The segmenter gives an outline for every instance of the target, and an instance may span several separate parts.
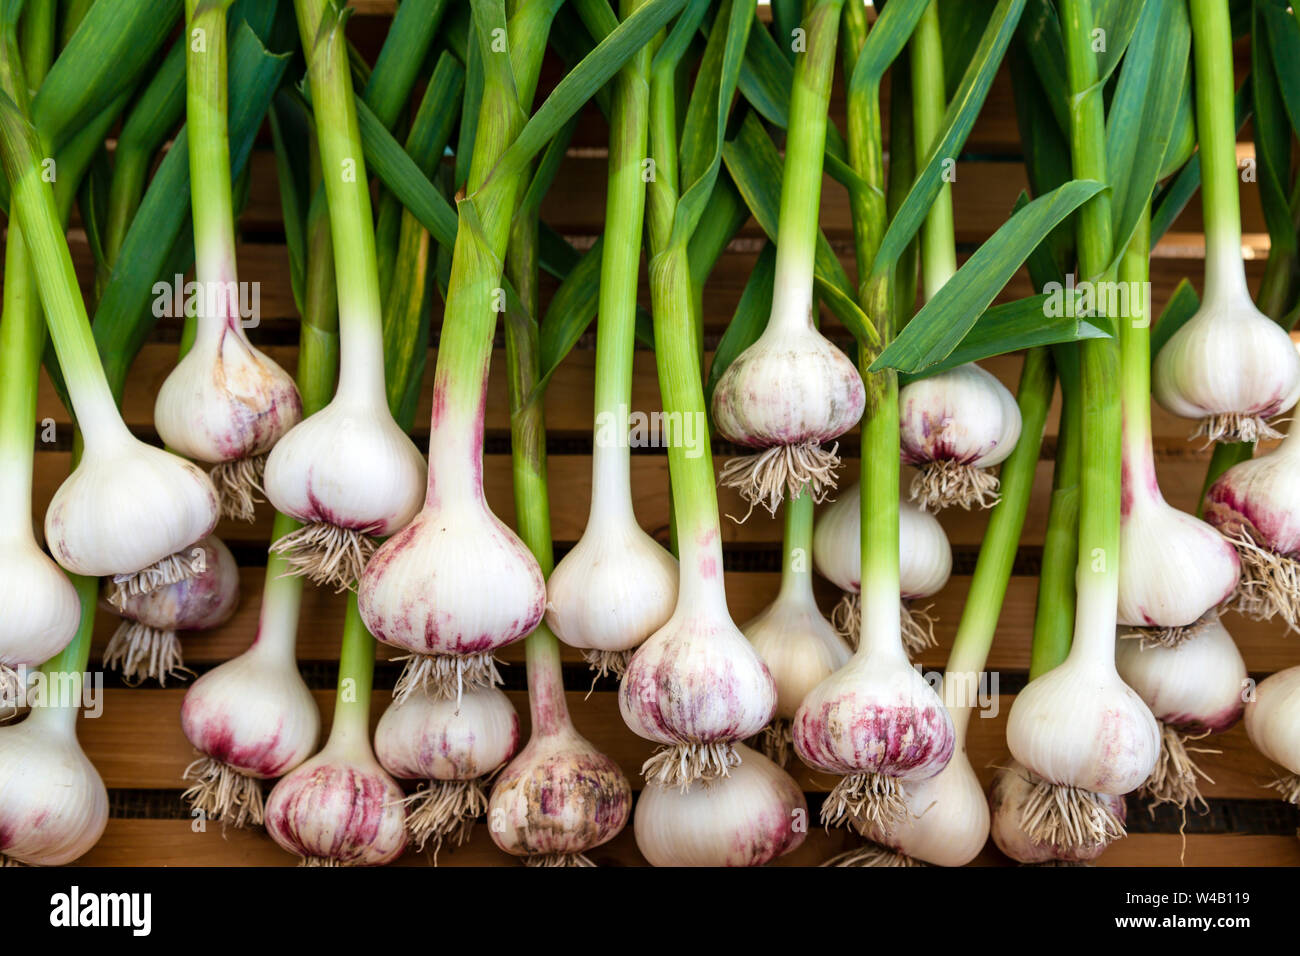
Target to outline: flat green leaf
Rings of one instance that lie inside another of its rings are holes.
[[[1293,253],[1297,247],[1296,231],[1289,204],[1291,173],[1292,132],[1279,76],[1295,73],[1296,61],[1290,61],[1291,69],[1281,69],[1282,64],[1274,61],[1270,35],[1274,30],[1266,12],[1271,5],[1259,2],[1256,28],[1252,34],[1252,101],[1254,116],[1253,126],[1256,158],[1256,169],[1260,200],[1271,241],[1270,256],[1275,249],[1280,254]],[[1293,18],[1283,12],[1281,20],[1295,24]]]
[[[904,372],[916,373],[944,360],[955,350],[981,315],[1026,259],[1056,225],[1083,203],[1103,189],[1102,184],[1089,180],[1074,180],[1031,202],[1016,213],[981,246],[947,283],[921,310],[875,361],[871,370],[894,368]]]
[[[938,0],[938,6],[945,78],[945,96],[950,97],[956,92],[963,75],[979,44],[984,26],[994,11],[997,0]]]
[[[1024,349],[1079,341],[1085,339],[1107,337],[1107,333],[1081,317],[1047,316],[1047,305],[1051,296],[1039,294],[1009,303],[991,307],[983,312],[968,333],[946,359],[924,369],[920,374],[900,374],[900,385],[927,377],[966,364]]]
[[[448,5],[448,0],[404,0],[398,6],[362,97],[386,128],[393,129],[410,95],[421,66]]]
[[[1190,53],[1191,29],[1184,0],[1147,0],[1117,83],[1106,119],[1106,160],[1111,179],[1112,231],[1117,262],[1127,247],[1142,215],[1146,212],[1172,136]]]
[[[297,311],[301,314],[304,308],[303,296],[306,272],[306,230],[307,212],[310,201],[308,138],[311,134],[309,122],[297,99],[279,93],[267,113],[274,151],[283,225],[289,259],[291,287]]]
[[[1195,289],[1187,278],[1180,281],[1151,330],[1150,341],[1150,354],[1152,362],[1169,339],[1196,313],[1200,306],[1200,301]]]
[[[911,240],[920,228],[944,182],[945,164],[954,161],[972,128],[1015,30],[1026,0],[999,0],[998,6],[985,31],[979,47],[967,69],[960,88],[950,104],[942,122],[941,133],[907,197],[890,223],[872,264],[872,275],[883,275],[893,268]],[[855,81],[861,67],[861,57],[855,69]]]
[[[1018,31],[1020,44],[1031,61],[1046,102],[1061,133],[1067,133],[1070,127],[1069,116],[1070,91],[1065,72],[1064,44],[1057,12],[1052,0],[1028,0]]]
[[[1147,0],[1094,0],[1094,49],[1097,44],[1105,44],[1099,55],[1099,83],[1106,82],[1119,64],[1135,33]]]
[[[713,391],[730,364],[762,334],[771,312],[775,277],[775,244],[769,241],[764,246],[748,278],[735,312],[716,348],[704,389],[706,408],[711,408]]]
[[[1300,61],[1300,19],[1282,3],[1271,0],[1260,0],[1257,9],[1265,29],[1268,47],[1280,96],[1285,106],[1293,130],[1300,132],[1300,71],[1295,67]]]

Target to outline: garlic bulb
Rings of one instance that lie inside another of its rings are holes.
[[[1096,859],[1115,838],[1122,837],[1127,808],[1122,797],[1115,795],[1097,795],[1098,805],[1115,828],[1105,837],[1082,844],[1068,840],[1058,843],[1038,842],[1030,835],[1027,814],[1032,811],[1031,803],[1043,793],[1042,783],[1021,765],[1013,760],[1006,766],[998,767],[988,797],[991,821],[990,834],[999,851],[1012,859],[1025,864],[1052,863],[1082,864]]]
[[[302,418],[302,402],[292,378],[272,360],[252,346],[247,339],[236,307],[232,315],[200,313],[195,343],[161,385],[155,404],[154,418],[157,431],[167,446],[193,460],[216,465],[210,474],[221,495],[223,514],[251,522],[267,451]]]
[[[81,608],[77,593],[66,576],[37,545],[32,535],[29,517],[25,514],[12,533],[0,534],[0,711],[15,698],[19,688],[19,668],[33,668],[61,651],[75,636],[80,620]]]
[[[987,470],[1001,463],[1014,448],[1021,430],[1021,417],[1014,396],[992,375],[973,362],[906,385],[899,390],[901,448],[902,461],[919,469],[911,484],[910,497],[926,512],[954,505],[967,509],[975,505],[986,509],[997,502],[998,479]]]
[[[114,585],[114,602],[193,576],[201,570],[203,551],[194,544],[212,532],[219,515],[217,492],[207,475],[193,463],[137,440],[121,424],[120,432],[83,429],[86,442],[82,460],[54,494],[45,517],[45,538],[55,560],[68,571],[91,577],[112,577]]]
[[[626,510],[599,504],[600,492],[594,491],[591,517],[581,538],[557,565],[547,581],[546,623],[562,642],[580,649],[597,674],[609,673],[621,678],[632,650],[669,620],[677,597],[678,568],[676,559],[636,523],[629,496]]]
[[[239,573],[233,555],[220,539],[209,535],[197,543],[194,549],[202,551],[202,558],[194,563],[203,568],[193,577],[167,585],[146,594],[122,597],[118,611],[124,619],[105,649],[103,661],[105,669],[120,670],[127,683],[137,683],[147,678],[157,679],[164,686],[166,678],[185,674],[178,631],[211,629],[225,623],[235,611],[239,600]]]
[[[647,780],[682,786],[695,779],[713,779],[727,774],[736,764],[735,742],[755,735],[770,722],[776,707],[776,682],[750,643],[730,619],[720,587],[721,563],[713,565],[713,578],[701,579],[690,570],[694,562],[685,560],[678,605],[671,619],[635,651],[618,691],[620,711],[627,725],[641,737],[666,745],[642,767]]]
[[[378,549],[358,583],[358,601],[363,621],[378,640],[412,654],[393,694],[399,699],[428,684],[436,695],[456,699],[465,687],[489,685],[499,681],[492,652],[529,634],[543,618],[547,589],[538,563],[520,539],[489,510],[479,488],[477,495],[468,488],[469,475],[457,481],[458,490],[443,480],[434,464],[427,504],[411,523]]]
[[[1296,732],[1300,724],[1300,665],[1275,673],[1259,683],[1254,690],[1254,697],[1245,708],[1245,726],[1252,744],[1266,757],[1283,768],[1286,774],[1272,785],[1287,801],[1300,805],[1300,733]]]
[[[1300,430],[1293,425],[1283,443],[1271,452],[1231,467],[1212,484],[1204,499],[1204,519],[1232,542],[1241,557],[1241,581],[1235,607],[1255,619],[1268,620],[1279,615],[1292,630],[1300,630],[1300,505]]]
[[[1219,620],[1216,612],[1211,611],[1200,621],[1185,630],[1183,638],[1172,646],[1125,633],[1122,627],[1116,643],[1116,666],[1121,677],[1145,702],[1161,725],[1161,754],[1152,775],[1143,786],[1142,793],[1152,799],[1152,806],[1167,802],[1184,809],[1188,803],[1203,803],[1197,777],[1206,777],[1189,754],[1198,749],[1188,741],[1227,730],[1239,720],[1244,709],[1243,690],[1249,684],[1245,663],[1233,640]]]
[[[640,853],[654,866],[760,866],[799,847],[805,839],[808,825],[806,800],[794,780],[786,772],[758,752],[737,743],[739,762],[725,778],[680,789],[657,781],[648,782],[637,803],[633,828]]]
[[[409,437],[398,427],[387,410],[380,381],[378,396],[344,390],[345,377],[333,402],[298,424],[277,443],[267,458],[264,480],[266,495],[277,510],[304,523],[305,527],[275,542],[272,550],[286,557],[292,568],[317,582],[342,589],[353,586],[374,549],[373,539],[387,537],[409,523],[419,510],[421,489],[425,479],[425,462]]]
[[[317,703],[300,675],[294,653],[301,586],[301,579],[269,574],[264,591],[257,635],[250,649],[202,675],[187,691],[181,709],[181,725],[186,737],[200,754],[183,775],[192,784],[183,796],[193,810],[201,811],[209,818],[238,826],[263,823],[263,798],[260,780],[277,778],[303,763],[316,748],[321,725]]]
[[[375,753],[382,766],[397,779],[427,781],[415,794],[407,798],[407,828],[421,851],[432,840],[435,858],[445,838],[459,845],[467,838],[475,820],[487,811],[487,794],[483,783],[515,753],[519,740],[519,723],[515,708],[507,696],[495,687],[477,687],[467,690],[458,701],[436,698],[426,687],[390,704],[379,721],[374,740]]]
[[[7,858],[33,865],[63,866],[83,855],[95,845],[106,827],[108,816],[108,796],[101,777],[82,750],[75,735],[78,701],[34,705],[26,719],[14,726],[0,727],[0,862]]]
[[[1254,441],[1279,435],[1268,423],[1268,419],[1292,408],[1300,397],[1300,359],[1286,331],[1256,309],[1251,300],[1241,268],[1239,245],[1235,255],[1236,267],[1231,276],[1212,277],[1214,250],[1208,250],[1205,294],[1199,311],[1169,339],[1156,357],[1152,372],[1153,397],[1168,411],[1185,418],[1201,419],[1194,436],[1204,436],[1207,441]]]
[[[773,514],[787,492],[793,497],[807,486],[817,502],[836,486],[835,471],[840,463],[835,448],[821,447],[851,429],[863,415],[866,391],[853,361],[818,332],[812,321],[811,288],[804,290],[778,290],[766,331],[725,370],[712,395],[712,418],[721,437],[758,452],[730,460],[720,474],[720,483],[735,488],[751,506],[761,504]]]
[[[905,648],[914,656],[934,644],[933,619],[911,602],[936,594],[947,582],[952,568],[952,551],[945,532],[935,516],[908,502],[900,502],[899,511],[901,613]],[[860,612],[858,597],[860,586],[860,488],[855,482],[823,511],[816,524],[813,541],[813,561],[818,572],[846,593],[831,617],[836,629],[852,647],[857,647]]]

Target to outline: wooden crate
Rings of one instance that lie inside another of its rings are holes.
[[[113,815],[101,843],[80,862],[85,865],[288,865],[295,861],[260,832],[204,830],[188,818],[179,800],[182,771],[193,755],[177,720],[183,689],[109,687],[102,719],[82,722],[81,739],[111,791]],[[1205,757],[1211,813],[1189,818],[1185,840],[1173,813],[1149,818],[1135,802],[1131,807],[1132,833],[1102,856],[1101,865],[1298,865],[1297,814],[1261,789],[1276,773],[1238,727],[1214,741],[1223,753]],[[957,167],[954,200],[959,249],[971,250],[1003,222],[1025,183],[1008,76],[1002,70]],[[263,323],[251,337],[292,372],[296,326],[272,155],[264,142],[253,155],[251,196],[241,221],[240,278],[260,282]],[[567,440],[550,458],[553,535],[560,549],[577,540],[585,523],[589,501],[594,340],[588,335],[558,371],[546,399],[550,436]],[[1043,536],[1057,419],[1053,408],[1020,553],[988,666],[1011,691],[1023,683],[1028,666],[1036,581],[1031,577]],[[603,201],[605,123],[593,108],[584,112],[567,159],[543,207],[544,219],[584,249],[602,229]],[[185,636],[186,661],[201,670],[228,659],[250,644],[256,624],[272,512],[262,505],[253,524],[223,523],[218,532],[241,557],[242,604],[231,622],[213,633]],[[743,623],[774,596],[779,577],[781,526],[760,510],[741,526],[724,519],[728,595],[733,618]],[[618,713],[613,684],[605,681],[590,695],[578,653],[565,648],[566,678],[572,715],[580,731],[620,764],[636,787],[650,745],[627,730]],[[304,598],[298,653],[328,723],[343,608],[342,597],[309,588]],[[950,647],[988,515],[955,511],[941,515],[957,557],[954,578],[934,601],[939,645],[921,656],[926,669],[941,668]],[[1193,510],[1209,453],[1186,439],[1191,424],[1154,409],[1153,428],[1161,487],[1173,506]],[[1157,313],[1182,276],[1200,284],[1204,246],[1198,202],[1193,202],[1155,251],[1151,267]],[[762,233],[751,220],[726,250],[706,289],[704,315],[710,343],[727,323],[760,247]],[[513,521],[504,356],[498,349],[490,389],[485,480],[490,504],[505,522]],[[150,435],[153,398],[176,358],[177,325],[163,322],[133,368],[124,398],[124,414],[131,427]],[[1300,638],[1285,636],[1282,628],[1228,617],[1225,621],[1257,678],[1300,661]],[[639,519],[650,532],[665,539],[668,520],[668,467],[663,454],[639,453],[633,458],[632,477]],[[60,441],[42,448],[36,462],[35,508],[42,513],[69,466],[67,415],[47,381],[40,395],[40,414],[56,421]],[[1002,695],[996,717],[972,721],[971,760],[984,783],[1005,755],[1004,728],[1011,697]],[[393,9],[392,0],[352,0],[358,12],[348,29],[355,43],[373,60]],[[1248,275],[1257,284],[1268,246],[1257,188],[1249,183],[1241,190]],[[827,179],[821,221],[833,245],[852,274],[851,225],[843,189]],[[440,858],[443,865],[514,865],[478,828],[469,844]],[[845,834],[817,830],[780,865],[814,865],[847,846]],[[637,352],[633,407],[651,412],[659,406],[653,355]],[[601,865],[644,865],[629,830],[591,855]],[[802,767],[790,768],[814,802],[834,781]],[[503,651],[509,688],[523,687],[522,644]],[[73,226],[72,243],[79,274],[87,285],[92,273],[84,233]],[[1013,390],[1022,360],[1014,355],[985,365]],[[116,622],[105,613],[96,624],[95,660]],[[416,438],[427,441],[430,382],[426,380]],[[1023,270],[1001,296],[1006,301],[1030,293]],[[976,864],[1006,864],[990,843]],[[827,611],[838,595],[823,581],[818,595]],[[739,514],[739,499],[723,491],[722,511]],[[526,723],[526,694],[510,690]],[[557,63],[547,63],[542,89],[559,73]],[[833,111],[843,124],[843,104],[837,93]],[[388,697],[376,692],[376,719]],[[411,852],[402,864],[429,862]],[[848,459],[845,478],[856,472],[857,461]],[[829,334],[845,337],[828,319]]]

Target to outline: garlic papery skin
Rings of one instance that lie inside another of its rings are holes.
[[[791,497],[807,486],[817,502],[836,486],[835,472],[840,462],[835,449],[821,447],[851,429],[861,418],[865,403],[865,388],[853,362],[813,326],[810,288],[806,293],[778,290],[769,324],[759,339],[738,356],[719,379],[712,398],[712,417],[719,434],[731,442],[760,451],[730,460],[720,474],[720,483],[735,488],[750,505],[763,505],[773,514],[787,492]]]
[[[516,752],[519,742],[519,720],[514,706],[506,695],[495,687],[477,687],[466,690],[458,701],[437,698],[426,687],[388,705],[376,728],[374,744],[376,756],[383,767],[396,778],[426,781],[416,793],[407,798],[407,826],[417,847],[423,851],[431,840],[435,859],[445,839],[459,845],[467,839],[475,820],[486,812],[488,800],[484,782]]]
[[[82,430],[87,442],[82,460],[54,494],[44,519],[45,539],[55,560],[68,571],[85,576],[114,578],[114,604],[129,595],[143,593],[199,573],[203,551],[194,545],[212,532],[219,516],[218,495],[210,479],[199,467],[175,455],[138,441],[122,427],[118,435]]]
[[[262,780],[277,778],[303,763],[315,751],[320,735],[320,713],[314,698],[299,673],[294,653],[302,579],[269,573],[262,597],[257,636],[248,650],[202,675],[187,691],[181,709],[181,728],[200,756],[184,771],[190,786],[182,797],[194,811],[202,811],[207,818],[236,826],[263,823]],[[279,564],[274,559],[269,572],[279,571]]]
[[[631,652],[669,619],[677,598],[678,568],[676,559],[638,525],[630,512],[601,516],[594,496],[591,517],[581,538],[557,565],[547,581],[546,623],[561,641],[582,651],[595,672],[622,677]]]
[[[955,505],[968,510],[973,506],[989,508],[997,501],[998,479],[987,470],[1003,462],[1015,446],[1021,430],[1021,417],[1014,397],[1000,381],[973,362],[908,384],[899,390],[901,450],[902,462],[919,468],[910,488],[911,499],[927,512]]]
[[[1212,610],[1200,621],[1185,630],[1181,639],[1173,646],[1119,631],[1116,644],[1116,666],[1121,677],[1144,701],[1162,726],[1161,756],[1141,792],[1156,805],[1167,802],[1184,809],[1188,804],[1203,803],[1197,778],[1209,779],[1190,756],[1199,749],[1192,741],[1227,730],[1239,720],[1245,707],[1243,696],[1249,683],[1245,662],[1231,637]]]
[[[61,651],[75,636],[80,619],[81,609],[78,595],[65,574],[37,545],[32,535],[30,522],[25,515],[14,533],[0,536],[0,712],[17,696],[19,668],[33,668]]]
[[[233,554],[216,536],[209,536],[196,543],[195,550],[202,550],[201,571],[194,576],[143,594],[123,597],[117,610],[124,619],[105,649],[103,663],[106,669],[119,670],[128,684],[154,678],[164,685],[167,678],[185,675],[178,631],[211,629],[225,623],[235,611],[239,601],[239,573]]]
[[[393,693],[399,699],[427,685],[436,696],[455,699],[465,687],[489,685],[499,682],[492,652],[528,635],[543,618],[547,589],[538,563],[517,535],[492,514],[481,494],[454,494],[447,484],[435,485],[432,471],[427,505],[408,526],[387,541],[372,557],[358,585],[358,602],[365,625],[378,640],[412,655]]]
[[[200,314],[197,340],[160,387],[154,410],[155,428],[168,447],[192,459],[216,466],[210,474],[221,495],[223,515],[251,522],[265,464],[265,455],[283,435],[302,418],[302,402],[291,376],[248,342],[236,309],[233,316]]]
[[[737,743],[739,762],[725,778],[706,783],[695,783],[685,790],[656,782],[649,782],[637,801],[633,826],[638,849],[651,865],[665,867],[760,866],[799,847],[805,839],[808,827],[806,799],[791,776],[761,754]]]
[[[707,540],[684,547],[678,604],[670,620],[636,650],[619,687],[619,709],[628,727],[643,738],[666,745],[642,766],[647,781],[656,780],[670,786],[687,786],[695,779],[710,780],[727,774],[736,764],[735,742],[755,735],[767,725],[776,711],[777,689],[772,676],[752,645],[730,619],[722,589],[722,556],[716,527],[702,533]]]
[[[1171,337],[1156,357],[1152,372],[1152,395],[1165,409],[1181,417],[1201,420],[1193,437],[1202,436],[1208,441],[1241,442],[1279,436],[1267,420],[1293,407],[1300,398],[1300,359],[1286,331],[1254,307],[1247,289],[1238,241],[1235,248],[1207,249],[1205,296],[1198,312]]]
[[[108,800],[104,782],[77,742],[76,725],[78,701],[34,705],[26,718],[15,726],[0,727],[0,863],[7,858],[31,865],[55,866],[70,863],[91,849],[103,833],[108,819]]]
[[[300,422],[275,445],[267,459],[263,487],[275,509],[304,523],[305,527],[273,543],[273,550],[284,555],[293,569],[317,583],[343,589],[353,586],[374,550],[374,539],[389,536],[408,524],[419,511],[426,464],[412,441],[394,422],[384,401],[381,380],[378,395],[344,388],[344,378],[334,400],[323,409]]]
[[[995,773],[989,793],[990,834],[995,844],[1003,854],[1023,864],[1042,864],[1046,863],[1083,864],[1096,859],[1113,839],[1123,835],[1123,826],[1126,816],[1126,805],[1122,797],[1115,795],[1098,795],[1098,802],[1116,823],[1120,831],[1107,838],[1081,845],[1069,842],[1055,844],[1035,842],[1024,826],[1026,808],[1040,791],[1042,783],[1021,765],[1013,760],[1006,766],[1000,766]]]
[[[1287,773],[1272,785],[1289,802],[1300,805],[1300,733],[1296,732],[1300,724],[1300,665],[1274,673],[1254,687],[1254,698],[1248,702],[1245,711],[1245,726],[1252,744],[1266,757],[1283,768]]]
[[[1206,495],[1203,508],[1205,520],[1233,543],[1241,559],[1241,584],[1234,604],[1238,610],[1258,620],[1268,620],[1279,615],[1292,630],[1300,630],[1300,504],[1300,430],[1293,425],[1283,443],[1271,452],[1228,468],[1211,486]]]

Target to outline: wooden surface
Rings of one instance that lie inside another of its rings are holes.
[[[179,727],[180,687],[126,689],[109,683],[102,717],[81,722],[81,739],[114,796],[115,815],[100,843],[81,865],[286,865],[295,862],[261,833],[210,828],[198,832],[179,804],[180,775],[193,754]],[[1203,765],[1215,781],[1204,788],[1216,807],[1236,806],[1250,812],[1193,818],[1184,843],[1174,820],[1136,821],[1135,832],[1106,852],[1099,865],[1300,865],[1300,842],[1274,819],[1265,832],[1241,832],[1234,821],[1289,813],[1261,788],[1276,772],[1237,728],[1213,740],[1222,753],[1204,757]],[[1006,70],[997,79],[958,164],[953,200],[962,259],[1004,221],[1025,181]],[[250,336],[289,371],[295,367],[296,316],[289,285],[273,157],[263,142],[253,155],[250,197],[241,219],[240,276],[260,285],[262,324]],[[590,493],[590,438],[594,341],[588,334],[555,376],[547,398],[548,431],[556,447],[550,458],[554,538],[561,549],[577,539],[585,525]],[[1036,582],[1031,575],[1043,534],[1056,426],[1054,408],[1022,545],[988,666],[1007,687],[1022,684],[1028,664]],[[577,126],[568,158],[543,206],[543,217],[581,250],[602,231],[606,128],[598,112],[588,107]],[[271,511],[263,505],[252,525],[223,523],[219,532],[241,557],[242,602],[231,622],[213,633],[185,635],[186,660],[201,671],[231,657],[250,644],[257,621]],[[755,615],[774,595],[779,578],[780,524],[758,511],[744,525],[722,522],[728,561],[727,589],[732,615],[740,623]],[[652,748],[624,727],[609,682],[590,695],[577,653],[565,648],[570,705],[578,729],[621,765],[639,789],[639,767]],[[333,706],[331,663],[337,660],[344,600],[335,594],[308,589],[299,632],[299,655],[327,722]],[[921,655],[926,670],[942,668],[970,582],[969,571],[986,523],[986,514],[955,511],[940,516],[957,556],[957,573],[933,602],[940,646]],[[1209,452],[1185,440],[1192,425],[1155,408],[1153,421],[1159,477],[1167,500],[1184,510],[1194,509]],[[762,232],[750,221],[728,247],[705,289],[704,319],[710,343],[726,326],[762,243]],[[1153,253],[1152,280],[1157,312],[1184,275],[1200,286],[1203,254],[1199,200],[1194,200]],[[164,320],[132,369],[123,404],[125,419],[140,434],[152,438],[152,408],[157,389],[175,362],[178,325]],[[497,349],[489,395],[485,480],[489,502],[504,521],[513,522],[503,350]],[[40,394],[39,415],[54,422],[54,442],[38,445],[34,498],[38,516],[67,472],[71,434],[68,416],[47,381]],[[1300,662],[1300,636],[1285,636],[1281,627],[1225,618],[1256,677]],[[633,456],[632,478],[638,516],[648,530],[665,539],[668,520],[667,457],[649,451]],[[972,762],[983,781],[1006,755],[1003,736],[1010,696],[996,697],[996,715],[972,721],[969,743]],[[1248,274],[1253,288],[1261,276],[1268,243],[1255,184],[1241,187]],[[392,0],[352,0],[358,12],[348,30],[363,53],[372,61],[394,6]],[[823,193],[823,228],[852,275],[851,227],[843,189],[828,180]],[[815,865],[850,845],[845,835],[814,828],[802,847],[778,864]],[[468,845],[439,859],[441,865],[514,865],[479,828]],[[632,408],[649,412],[660,407],[652,354],[638,350]],[[590,855],[600,865],[643,865],[630,830]],[[83,284],[92,274],[85,235],[74,223],[70,242]],[[509,687],[522,687],[522,644],[503,651]],[[794,765],[791,771],[814,800],[833,781]],[[1021,359],[1013,355],[985,365],[1014,390]],[[1029,280],[1022,270],[1004,291],[1002,301],[1030,294]],[[93,657],[96,661],[116,622],[100,614]],[[430,392],[427,380],[415,436],[426,442]],[[825,610],[839,597],[824,581],[817,592]],[[739,500],[723,492],[723,513],[739,514]],[[1006,864],[991,846],[975,864]],[[527,723],[526,694],[512,689],[511,696]],[[837,91],[832,110],[843,128],[843,100]],[[400,863],[424,866],[429,860],[410,852]],[[380,688],[373,703],[376,717],[388,699]],[[851,481],[858,463],[849,456],[843,480]],[[557,75],[558,65],[548,62],[542,85]],[[843,331],[828,317],[827,332],[843,339]],[[544,305],[556,283],[544,277]],[[1241,150],[1250,154],[1248,129]]]

